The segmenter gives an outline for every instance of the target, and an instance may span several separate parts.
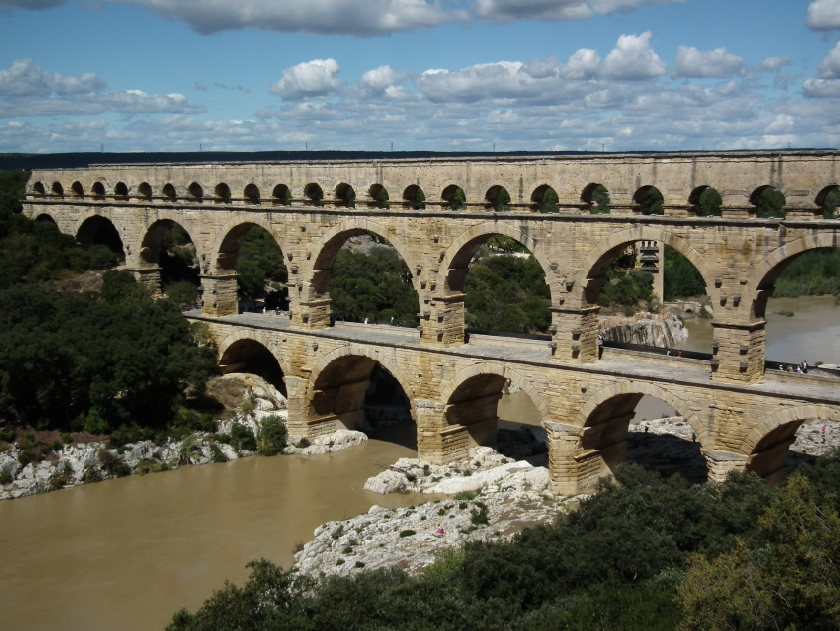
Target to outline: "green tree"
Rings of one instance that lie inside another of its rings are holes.
[[[702,296],[706,294],[706,285],[698,270],[681,254],[671,246],[665,245],[664,252],[664,297],[667,302],[684,298]]]
[[[664,215],[664,199],[661,193],[656,187],[651,186],[646,188],[642,194],[638,199],[638,204],[643,215]]]
[[[706,187],[698,198],[696,215],[701,216],[721,216],[722,199],[717,190],[711,187]]]
[[[762,188],[752,200],[755,205],[757,218],[784,218],[785,214],[784,210],[785,200],[784,195],[775,188],[769,186]]]
[[[559,212],[559,198],[555,190],[551,187],[547,186],[544,191],[539,203],[538,208],[539,212],[544,213],[555,213]]]
[[[598,185],[593,191],[591,198],[592,205],[590,209],[590,214],[609,214],[611,211],[610,206],[611,202],[608,190],[602,185]]]

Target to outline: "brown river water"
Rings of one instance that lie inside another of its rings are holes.
[[[292,563],[294,545],[311,539],[313,530],[322,523],[358,515],[374,504],[391,507],[414,505],[428,498],[405,495],[382,496],[363,491],[364,481],[401,457],[411,457],[417,453],[394,442],[375,440],[342,452],[318,456],[251,457],[227,463],[182,468],[169,472],[124,478],[41,495],[0,502],[0,629],[7,631],[146,631],[164,628],[179,607],[194,610],[227,580],[241,585],[249,574],[244,564],[261,556],[287,567]],[[774,360],[840,363],[840,309],[831,298],[772,299],[767,309],[768,358]],[[499,416],[514,423],[539,424],[537,412],[525,394],[519,393],[502,398]],[[713,336],[710,320],[688,320],[690,337],[682,348],[707,352]],[[647,397],[637,406],[637,419],[654,418],[672,413],[661,401]],[[793,318],[775,313],[780,311],[794,311]]]

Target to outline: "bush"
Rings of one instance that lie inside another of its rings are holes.
[[[287,436],[287,429],[285,424],[281,418],[275,415],[265,417],[261,422],[256,440],[257,450],[260,455],[269,456],[275,455],[281,453],[286,446]]]
[[[231,444],[238,449],[248,451],[256,451],[257,447],[254,435],[250,428],[239,424],[234,424],[231,429]]]
[[[0,485],[6,485],[12,482],[14,478],[8,470],[4,469],[0,469]]]

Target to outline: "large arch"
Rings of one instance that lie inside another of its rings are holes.
[[[590,250],[580,267],[575,278],[576,283],[579,287],[587,289],[587,279],[595,279],[603,277],[612,261],[624,248],[633,243],[641,241],[656,241],[672,247],[686,258],[698,271],[707,287],[713,287],[713,272],[706,263],[705,259],[685,240],[659,227],[639,225],[613,234],[602,241]],[[594,301],[592,296],[588,295],[587,300]]]
[[[318,294],[327,294],[330,272],[334,263],[339,250],[350,237],[364,233],[372,233],[385,240],[394,248],[405,263],[412,274],[412,279],[417,290],[417,278],[422,269],[416,262],[409,250],[401,241],[394,232],[385,225],[364,217],[353,217],[336,226],[324,234],[317,243],[317,248],[313,256],[314,261],[312,269],[312,286]]]
[[[552,264],[542,246],[529,234],[511,226],[505,222],[491,221],[469,228],[456,238],[442,256],[437,281],[448,291],[453,291],[453,287],[462,287],[469,263],[477,247],[489,238],[495,235],[501,235],[509,237],[526,247],[539,263],[546,275],[546,282],[551,292],[552,305],[557,304],[556,300],[559,290],[559,280],[553,272]]]
[[[255,226],[262,228],[272,235],[282,252],[284,247],[279,236],[273,229],[272,225],[265,216],[254,213],[246,216],[238,214],[230,219],[221,229],[212,245],[211,256],[211,267],[206,270],[213,269],[220,271],[229,272],[235,269],[240,245],[248,231]]]
[[[253,350],[258,346],[271,355],[282,373],[284,379],[289,374],[290,366],[286,364],[284,354],[268,339],[259,330],[239,330],[229,335],[218,345],[217,353],[219,369],[222,373],[239,372],[241,368],[247,368],[249,361],[253,361],[254,355]]]
[[[99,214],[91,213],[78,222],[75,234],[76,241],[84,246],[101,245],[105,245],[114,252],[123,256],[126,254],[126,248],[118,229],[110,219]]]

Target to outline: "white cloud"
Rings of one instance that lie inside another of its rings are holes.
[[[296,101],[304,99],[327,96],[335,92],[340,88],[341,84],[336,78],[341,69],[333,58],[327,59],[318,59],[296,65],[283,71],[283,77],[270,87],[270,91],[287,101]]]
[[[601,75],[612,79],[634,80],[649,79],[664,75],[667,71],[667,66],[650,47],[651,32],[647,31],[641,35],[621,35],[615,47],[604,60],[601,67]]]
[[[827,30],[840,29],[840,0],[815,0],[808,5],[806,23],[812,30]]]
[[[569,59],[562,71],[563,76],[572,79],[583,79],[595,76],[600,66],[601,60],[597,51],[590,49],[578,49]]]
[[[840,41],[835,46],[822,61],[818,67],[818,73],[816,77],[808,79],[802,83],[803,92],[806,96],[814,98],[833,98],[840,97]]]
[[[203,34],[246,28],[287,32],[302,32],[367,36],[433,27],[452,22],[467,21],[467,13],[462,10],[446,10],[440,1],[411,0],[190,0],[105,0],[141,5],[160,13],[186,22],[196,31]]]
[[[164,96],[150,95],[138,90],[130,90],[119,92],[105,92],[106,83],[91,73],[86,73],[77,78],[50,73],[30,59],[15,60],[7,70],[0,70],[0,118],[66,115],[93,115],[111,112],[129,115],[156,113],[199,113],[204,111],[203,107],[192,105],[182,94],[172,94]]]
[[[63,95],[86,93],[98,91],[106,85],[92,73],[87,73],[79,77],[69,77],[58,74],[50,74],[31,59],[14,60],[9,70],[0,70],[0,96],[43,96],[52,94]]]
[[[728,53],[725,48],[719,48],[709,51],[701,51],[693,47],[679,46],[675,61],[674,76],[685,78],[724,78],[741,73],[745,67],[744,58]]]
[[[825,79],[840,79],[840,41],[835,46],[823,60],[818,67],[818,78]]]
[[[410,78],[410,73],[406,72],[398,72],[394,70],[389,66],[385,65],[375,69],[364,72],[359,82],[355,86],[361,96],[386,95],[392,98],[404,98],[404,90],[396,87]]]

